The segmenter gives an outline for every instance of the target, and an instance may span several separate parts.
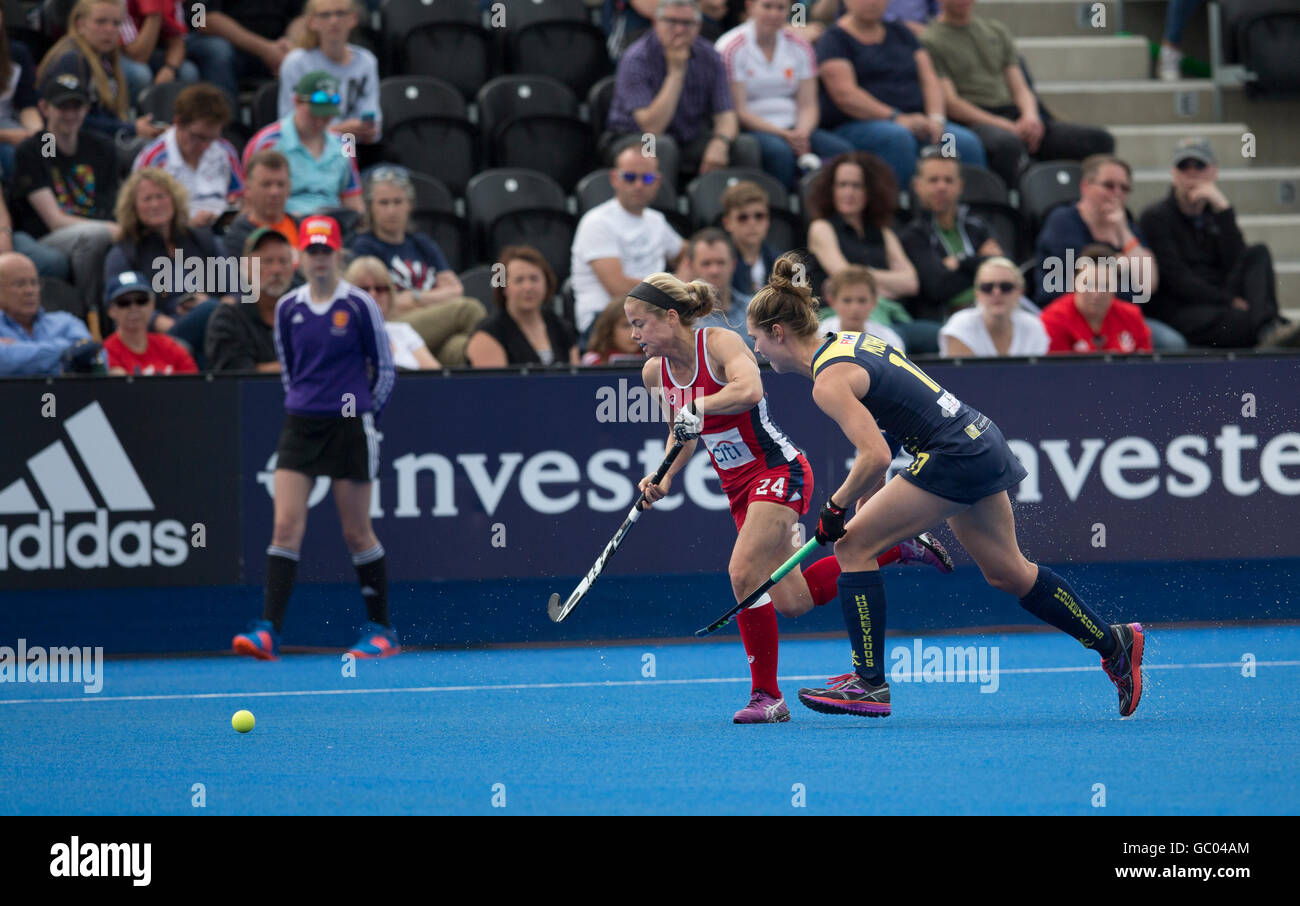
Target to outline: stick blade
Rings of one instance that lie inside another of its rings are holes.
[[[559,593],[553,593],[549,599],[547,607],[548,615],[552,622],[561,622],[563,618],[562,607]]]

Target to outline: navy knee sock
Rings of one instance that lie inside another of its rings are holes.
[[[369,550],[351,555],[367,610],[367,618],[372,622],[391,628],[388,609],[388,595],[385,551],[380,544]]]
[[[1116,644],[1108,623],[1103,620],[1082,601],[1066,581],[1047,567],[1038,565],[1038,578],[1028,595],[1020,599],[1021,606],[1036,617],[1073,637],[1086,647],[1098,651],[1104,659],[1114,654]]]
[[[264,600],[263,619],[268,620],[272,623],[277,633],[281,632],[284,618],[295,581],[298,564],[298,552],[272,545],[268,550]]]
[[[841,573],[838,580],[839,597],[846,628],[853,651],[853,666],[860,677],[869,684],[878,685],[885,683],[883,641],[885,630],[886,607],[883,581],[878,570]]]

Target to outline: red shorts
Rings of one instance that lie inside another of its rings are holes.
[[[749,505],[753,502],[768,502],[781,504],[790,507],[799,517],[809,512],[814,486],[813,472],[809,462],[801,452],[796,459],[776,467],[757,473],[747,484],[741,485],[728,491],[731,512],[738,531],[743,527]]]

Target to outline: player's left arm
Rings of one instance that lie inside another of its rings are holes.
[[[392,352],[385,327],[382,313],[372,298],[364,296],[361,323],[361,336],[364,355],[372,362],[370,389],[373,412],[377,420],[394,388],[396,372]]]
[[[856,448],[857,453],[849,473],[842,484],[830,497],[838,507],[847,508],[869,491],[876,487],[886,473],[892,460],[888,444],[861,400],[869,386],[869,377],[863,369],[848,367],[848,362],[829,366],[816,377],[813,390],[814,400],[822,411],[837,422],[845,436]]]
[[[720,415],[744,412],[756,405],[763,397],[761,374],[754,356],[742,339],[730,330],[720,329],[710,329],[706,336],[706,354],[717,372],[719,366],[727,384],[716,393],[695,399],[696,412],[700,415]]]

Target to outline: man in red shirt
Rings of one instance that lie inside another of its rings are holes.
[[[149,332],[148,325],[154,310],[154,295],[141,273],[128,271],[111,278],[105,298],[110,314],[118,329],[103,342],[104,349],[107,354],[110,374],[138,374],[143,375],[197,373],[197,367],[189,352],[173,338],[164,334]]]
[[[1085,247],[1076,261],[1073,292],[1062,295],[1045,307],[1040,316],[1050,340],[1049,353],[1119,352],[1124,353],[1153,351],[1151,332],[1138,305],[1119,299],[1115,294],[1116,264],[1113,249],[1104,244],[1094,243]]]

